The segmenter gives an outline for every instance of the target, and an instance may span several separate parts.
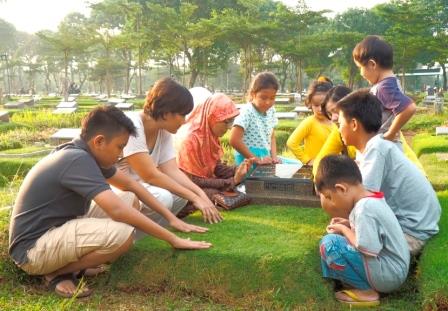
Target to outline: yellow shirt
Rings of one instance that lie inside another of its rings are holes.
[[[325,156],[330,155],[337,155],[343,152],[344,145],[342,139],[340,135],[339,129],[335,126],[332,130],[317,156],[315,158],[313,164],[313,174],[315,177],[317,170],[318,166],[320,162]],[[356,155],[356,148],[353,146],[347,146],[347,153],[350,158],[355,159]]]
[[[339,130],[336,126],[330,134],[318,154],[315,158],[313,164],[313,175],[316,176],[318,166],[322,158],[328,155],[334,155],[339,154],[342,152],[344,144],[343,143],[340,134]],[[407,158],[417,166],[422,172],[426,177],[426,172],[412,149],[407,143],[403,135],[400,130],[400,139],[402,143],[403,151]],[[352,146],[347,146],[347,150],[349,158],[355,159],[356,155],[356,148]]]
[[[314,116],[310,116],[303,120],[288,139],[287,144],[288,148],[291,150],[295,157],[305,164],[316,157],[333,128],[337,128],[335,124],[324,124],[318,121],[318,119]]]

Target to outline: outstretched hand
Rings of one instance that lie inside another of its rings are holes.
[[[243,181],[243,180],[250,169],[254,161],[254,158],[250,158],[252,159],[246,159],[237,167],[235,171],[234,180],[235,184],[238,184]]]
[[[207,201],[202,199],[199,196],[197,200],[193,202],[194,206],[201,211],[204,221],[204,222],[209,223],[218,223],[222,221],[223,220],[222,216],[213,203],[208,199],[207,200]]]
[[[185,239],[178,237],[171,243],[171,244],[173,248],[180,249],[187,249],[191,250],[198,249],[206,249],[212,247],[212,244],[208,242],[204,241],[192,241],[189,239]]]
[[[176,218],[171,221],[170,222],[170,226],[175,229],[181,232],[185,232],[187,233],[191,232],[198,233],[203,233],[208,231],[210,229],[203,227],[198,226],[190,224],[189,224],[181,220],[181,219]]]

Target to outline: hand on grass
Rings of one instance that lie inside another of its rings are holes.
[[[186,223],[180,219],[176,218],[174,218],[174,219],[170,221],[170,226],[175,229],[182,232],[187,232],[204,233],[208,231],[208,228],[198,226]]]
[[[202,241],[192,241],[189,239],[185,239],[178,237],[171,243],[171,244],[173,248],[180,249],[188,249],[192,250],[197,249],[206,249],[212,247],[212,244],[208,242]]]
[[[215,206],[209,199],[205,200],[198,196],[196,200],[193,203],[195,207],[201,211],[204,221],[204,222],[209,223],[218,223],[222,221],[223,220],[222,216]]]

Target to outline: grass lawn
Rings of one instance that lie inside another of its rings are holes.
[[[162,309],[204,310],[231,309],[276,309],[335,310],[343,309],[333,298],[333,283],[322,279],[317,246],[328,220],[327,216],[319,209],[288,207],[252,206],[225,213],[225,222],[209,226],[211,231],[200,238],[213,242],[213,249],[201,251],[177,251],[160,241],[147,237],[137,243],[132,251],[118,260],[112,267],[110,272],[94,280],[91,286],[96,289],[93,297],[72,304],[75,309],[90,309],[109,310],[120,305],[123,310]],[[18,304],[24,310],[35,310],[59,308],[63,302],[45,290],[38,280],[29,277],[16,269],[6,257],[6,232],[7,218],[5,212],[2,217],[2,248],[0,293],[10,294],[0,299],[0,310],[17,310]],[[417,288],[415,278],[411,276],[399,292],[384,297],[381,308],[385,310],[419,310],[414,293]],[[195,224],[203,224],[198,214],[187,219]],[[198,235],[182,234],[197,239]],[[160,296],[168,299],[162,303]]]
[[[203,239],[213,243],[213,248],[201,251],[180,251],[171,249],[167,244],[150,237],[138,241],[132,250],[112,265],[110,271],[87,282],[95,291],[91,298],[73,301],[61,299],[47,291],[39,278],[28,276],[14,266],[7,255],[9,210],[2,208],[12,204],[23,177],[39,158],[16,159],[8,158],[0,160],[0,310],[341,310],[349,310],[333,299],[333,283],[321,278],[318,244],[329,218],[319,209],[291,207],[251,206],[224,213],[225,221],[215,225],[207,225],[211,230],[204,235],[182,234],[193,239]],[[413,145],[433,184],[442,191],[438,193],[443,210],[439,234],[429,242],[402,288],[395,293],[382,297],[379,310],[448,310],[448,189],[448,162],[438,160],[434,153],[446,150],[448,143],[445,137],[436,137],[424,132],[414,136]],[[75,114],[70,118],[56,116],[45,118],[46,112],[17,112],[13,116],[14,125],[0,128],[0,136],[7,145],[11,139],[22,143],[29,138],[40,139],[42,132],[49,131],[63,124],[67,127],[75,127],[81,115]],[[277,137],[280,143],[285,143],[288,134],[299,122],[281,121]],[[430,123],[431,131],[435,121],[424,123],[423,117],[412,124],[412,131],[421,132]],[[204,225],[197,213],[186,219],[195,224]],[[34,150],[24,142],[23,150]]]

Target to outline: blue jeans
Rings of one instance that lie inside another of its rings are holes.
[[[328,234],[321,239],[320,246],[321,263],[322,269],[323,277],[339,280],[361,290],[371,289],[364,266],[363,256],[357,249],[352,246],[344,236],[337,234]]]

